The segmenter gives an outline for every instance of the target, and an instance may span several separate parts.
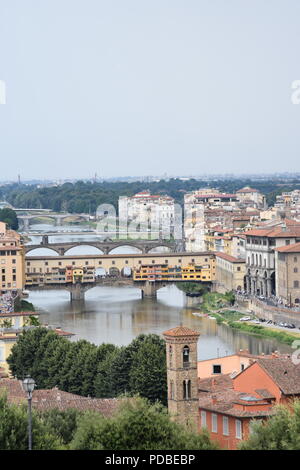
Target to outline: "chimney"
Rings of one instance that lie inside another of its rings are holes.
[[[218,402],[217,397],[216,395],[212,395],[211,400],[213,405],[214,405]]]

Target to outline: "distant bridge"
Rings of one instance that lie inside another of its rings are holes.
[[[90,214],[79,214],[63,213],[57,214],[45,211],[41,212],[40,210],[33,214],[17,215],[18,220],[23,224],[23,229],[28,230],[30,226],[30,221],[31,221],[37,218],[41,219],[43,218],[48,219],[52,219],[57,226],[61,226],[65,219],[71,218],[77,221],[90,221]]]

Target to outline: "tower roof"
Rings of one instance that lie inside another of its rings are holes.
[[[164,332],[163,333],[164,336],[173,337],[182,337],[191,336],[195,337],[195,336],[199,337],[200,335],[200,333],[196,331],[186,327],[182,326],[179,326],[172,329],[168,330]]]

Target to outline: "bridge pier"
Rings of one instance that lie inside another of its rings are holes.
[[[23,227],[24,231],[27,230],[29,230],[30,226],[29,222],[29,218],[24,218],[22,219],[23,221]]]
[[[142,298],[154,298],[154,300],[157,296],[157,290],[163,286],[159,283],[155,282],[145,281],[142,287],[141,286]]]
[[[85,289],[84,288],[80,283],[75,283],[77,284],[73,284],[68,290],[70,291],[70,298],[71,302],[76,300],[84,300]]]

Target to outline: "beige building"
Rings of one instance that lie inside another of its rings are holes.
[[[264,195],[257,190],[253,188],[247,186],[237,191],[236,194],[238,198],[240,204],[242,204],[246,206],[259,208],[264,209],[266,208],[266,199]]]
[[[120,196],[118,205],[120,226],[124,228],[123,229],[127,227],[128,222],[132,228],[135,226],[140,225],[141,231],[150,229],[154,231],[162,230],[169,237],[174,229],[175,213],[175,208],[174,199],[166,195],[153,195],[148,191],[143,191],[130,197],[124,196]]]
[[[244,290],[244,282],[246,270],[245,261],[243,260],[224,253],[215,253],[216,257],[216,290],[221,293],[234,290]]]
[[[291,306],[300,306],[300,242],[294,244],[277,248],[275,252],[276,287],[276,293],[278,297],[281,297],[285,304]]]
[[[20,235],[16,232],[12,230],[7,230],[5,222],[0,222],[0,258],[1,274],[0,295],[1,295],[10,291],[22,290],[24,286],[24,280],[25,276],[24,267],[24,251]]]

